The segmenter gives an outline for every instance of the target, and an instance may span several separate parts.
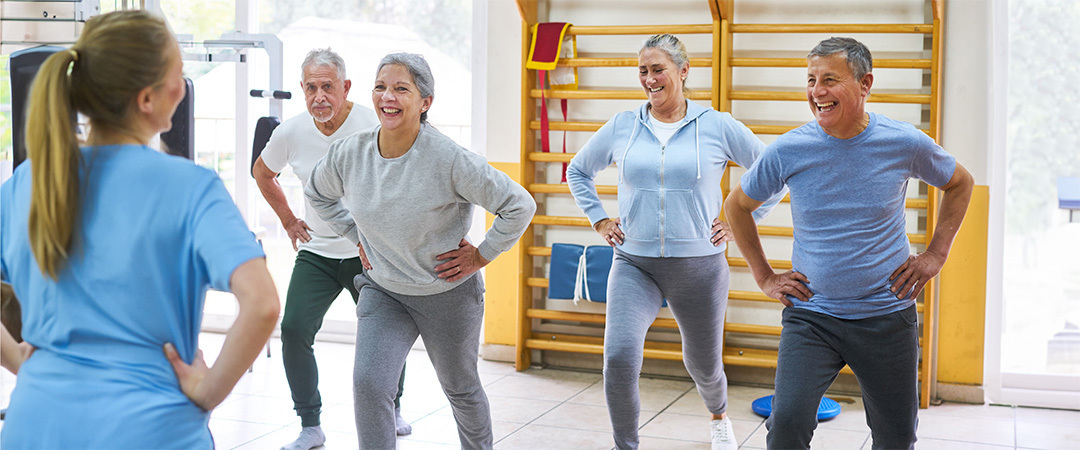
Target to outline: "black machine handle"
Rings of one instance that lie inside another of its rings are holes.
[[[271,90],[263,90],[253,89],[249,92],[251,97],[260,98],[288,99],[292,99],[292,95],[290,91]]]

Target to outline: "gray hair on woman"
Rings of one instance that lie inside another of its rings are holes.
[[[333,66],[336,70],[339,81],[343,81],[347,79],[346,74],[346,70],[344,60],[336,53],[329,48],[323,49],[315,49],[310,51],[306,56],[301,66],[302,71],[303,71],[310,67],[327,66]],[[302,72],[301,77],[304,76]]]
[[[400,52],[386,55],[380,62],[376,72],[376,76],[384,66],[392,64],[401,65],[407,69],[422,98],[432,97],[434,93],[434,79],[430,68],[424,57],[419,54]],[[423,111],[420,116],[420,120],[422,123],[427,121],[427,111]]]
[[[643,50],[650,48],[654,48],[662,51],[669,56],[677,68],[681,68],[685,65],[689,64],[689,58],[685,46],[678,38],[673,35],[664,33],[652,36],[643,42],[642,46],[638,53],[640,55]],[[689,93],[689,89],[686,86],[684,78],[682,89],[684,95]]]
[[[863,44],[855,39],[844,37],[832,37],[822,41],[807,55],[807,58],[815,56],[823,57],[840,53],[844,54],[848,64],[857,81],[862,79],[864,75],[872,72],[872,57],[868,48]]]

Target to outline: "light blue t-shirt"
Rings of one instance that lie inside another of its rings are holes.
[[[909,124],[870,113],[869,126],[857,136],[844,140],[830,136],[815,122],[808,123],[779,137],[741,178],[741,189],[752,199],[763,201],[786,186],[790,187],[791,207],[794,228],[793,269],[807,276],[809,288],[814,294],[807,303],[789,296],[795,306],[845,319],[858,319],[883,315],[909,307],[915,300],[899,300],[890,290],[889,276],[908,258],[910,252],[904,214],[908,179],[917,178],[937,187],[945,185],[952,177],[957,162],[929,137]]]
[[[206,289],[228,290],[231,274],[240,264],[264,255],[217,175],[186,160],[134,145],[83,148],[84,167],[77,183],[83,200],[72,251],[56,282],[42,274],[31,251],[27,233],[31,186],[31,160],[21,165],[0,189],[0,273],[13,287],[22,307],[23,338],[38,349],[21,367],[0,438],[0,447],[12,448],[211,448],[213,444],[207,424],[210,415],[185,398],[161,345],[171,341],[189,364],[196,352]]]

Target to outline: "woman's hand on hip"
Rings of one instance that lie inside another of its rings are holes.
[[[711,238],[711,242],[714,246],[718,246],[722,243],[726,242],[730,242],[734,240],[734,235],[732,234],[730,225],[726,222],[718,218],[713,221],[711,232],[712,230]]]
[[[218,405],[210,403],[207,399],[211,388],[205,380],[210,370],[205,361],[201,350],[197,350],[191,365],[187,364],[182,360],[174,346],[170,343],[165,343],[163,349],[164,353],[173,368],[183,393],[195,404],[206,411],[210,411]]]
[[[371,270],[372,268],[362,244],[361,243],[357,243],[358,254],[362,264],[363,270]]]
[[[450,260],[435,267],[438,277],[446,280],[450,282],[454,282],[472,274],[481,268],[487,265],[490,261],[482,257],[476,247],[466,240],[462,238],[457,249],[436,256],[436,260]]]
[[[620,227],[622,219],[618,218],[613,219],[605,218],[594,224],[594,228],[598,234],[600,234],[610,246],[614,247],[623,243],[625,237],[623,232]]]

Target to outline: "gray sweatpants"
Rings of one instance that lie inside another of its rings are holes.
[[[643,348],[647,330],[656,317],[665,298],[681,331],[684,363],[709,411],[714,414],[725,413],[727,405],[727,382],[722,363],[723,328],[728,298],[729,270],[724,254],[683,258],[653,258],[630,255],[616,249],[608,284],[604,346],[604,387],[616,448],[633,449],[639,445],[638,428],[640,407],[638,382],[643,358]]]
[[[462,449],[492,449],[493,441],[490,407],[477,371],[479,337],[484,309],[484,290],[482,276],[477,272],[471,279],[447,292],[425,296],[406,296],[387,291],[362,274],[354,279],[360,295],[356,310],[358,319],[355,352],[354,381],[354,410],[360,450],[393,449],[396,445],[394,399],[398,388],[397,381],[408,354],[418,336],[423,339],[426,350],[453,411]]]
[[[846,320],[800,308],[788,307],[784,309],[772,412],[766,423],[768,429],[767,446],[771,449],[808,449],[817,423],[816,413],[821,399],[845,363],[851,367],[857,378],[862,392],[867,424],[871,429],[872,449],[908,449],[914,447],[918,417],[917,369],[918,363],[918,332],[916,306],[885,315],[855,320]]]

